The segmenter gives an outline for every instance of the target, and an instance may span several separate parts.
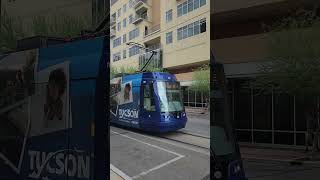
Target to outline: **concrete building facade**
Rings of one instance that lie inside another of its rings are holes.
[[[175,74],[183,86],[190,86],[193,75],[193,69],[209,62],[210,52],[210,0],[115,0],[111,1],[110,16],[110,22],[111,39],[110,43],[111,49],[111,66],[114,68],[129,67],[140,68],[152,54],[134,45],[127,45],[128,41],[140,44],[147,48],[159,52],[152,58],[151,66],[158,68],[163,68],[170,72]],[[203,106],[202,95],[191,92],[185,91],[185,99],[186,105],[190,105],[189,101],[192,101],[191,106],[195,106],[198,102],[198,106]],[[196,102],[197,96],[200,101]]]
[[[268,54],[269,52],[267,38],[269,34],[263,26],[263,24],[270,25],[300,9],[312,9],[318,0],[299,0],[295,1],[287,0],[255,0],[251,1],[241,0],[215,0],[211,5],[211,24],[212,28],[211,37],[211,48],[216,56],[217,60],[225,64],[225,71],[227,75],[232,113],[232,117],[234,122],[239,140],[243,142],[257,144],[301,146],[305,145],[306,125],[305,113],[303,105],[299,103],[295,97],[284,94],[274,91],[268,94],[257,95],[257,89],[249,88],[245,84],[259,74],[258,67],[262,63],[268,60]]]

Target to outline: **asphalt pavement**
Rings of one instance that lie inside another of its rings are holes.
[[[151,135],[146,134],[128,129],[125,129],[117,127],[111,127],[110,148],[111,165],[118,170],[117,174],[124,174],[128,179],[163,180],[163,179],[170,180],[200,180],[207,176],[210,173],[209,150],[204,148],[197,147],[179,142]]]
[[[187,108],[187,116],[188,120],[186,126],[183,130],[183,131],[195,134],[201,135],[206,137],[210,137],[210,113],[201,114],[200,112],[204,111],[203,110],[199,110],[197,111],[193,110],[189,110],[189,112]]]

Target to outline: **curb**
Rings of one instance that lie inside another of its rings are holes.
[[[191,135],[204,138],[209,139],[210,139],[210,136],[206,136],[204,135],[192,132],[189,130],[181,130],[179,131],[185,134]]]
[[[303,158],[291,159],[292,160],[279,159],[271,159],[261,158],[247,157],[243,157],[242,155],[242,159],[244,160],[263,161],[269,161],[281,163],[286,163],[293,166],[298,165],[298,166],[307,165],[312,165],[318,167],[320,167],[320,161],[309,161],[299,160]]]

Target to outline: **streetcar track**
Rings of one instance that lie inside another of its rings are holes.
[[[182,144],[196,148],[198,148],[206,151],[210,149],[210,148],[202,146],[201,146],[183,141],[170,138],[157,134],[152,134],[139,131],[125,128],[126,129],[121,128],[116,126],[116,128],[123,129],[121,130],[126,130],[126,133],[129,134],[134,134],[151,139],[168,144],[185,149],[186,149],[200,153],[205,155],[209,155],[211,154],[200,151],[196,150],[197,149],[188,148],[181,146]],[[171,141],[180,143],[180,145],[167,142],[168,140]],[[200,138],[207,139],[209,138],[200,137]],[[181,132],[179,133],[184,134],[186,133],[181,133]],[[192,136],[191,134],[190,136]]]
[[[202,146],[195,144],[190,143],[185,141],[179,140],[176,139],[163,136],[158,136],[164,139],[167,139],[173,141],[182,143],[193,146],[200,148],[206,149],[206,150],[210,149],[210,148]],[[197,137],[199,136],[195,136],[193,137]],[[208,138],[204,138],[202,139],[206,139]],[[192,136],[194,135],[189,135]]]

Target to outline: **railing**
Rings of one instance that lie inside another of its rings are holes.
[[[110,25],[112,25],[116,23],[116,18],[112,16],[110,18]]]
[[[145,32],[144,37],[147,37],[157,32],[159,32],[161,27],[160,24],[158,24],[152,27],[146,31]]]
[[[147,14],[142,14],[144,15],[136,15],[133,21],[134,24],[138,22],[137,21],[141,20],[139,19],[149,21],[149,16],[148,18]]]
[[[147,0],[135,0],[133,4],[133,8],[134,6],[136,9],[136,5],[142,2],[143,3],[147,3]]]
[[[148,67],[155,68],[162,68],[162,53],[161,49],[158,49],[154,50],[156,53],[151,59],[149,64]],[[141,54],[139,57],[139,68],[143,67],[147,62],[151,56],[152,54],[152,52],[148,52]]]
[[[116,30],[114,29],[110,29],[110,36],[112,37],[116,36]]]
[[[117,2],[119,0],[111,0],[110,5],[111,6]]]

